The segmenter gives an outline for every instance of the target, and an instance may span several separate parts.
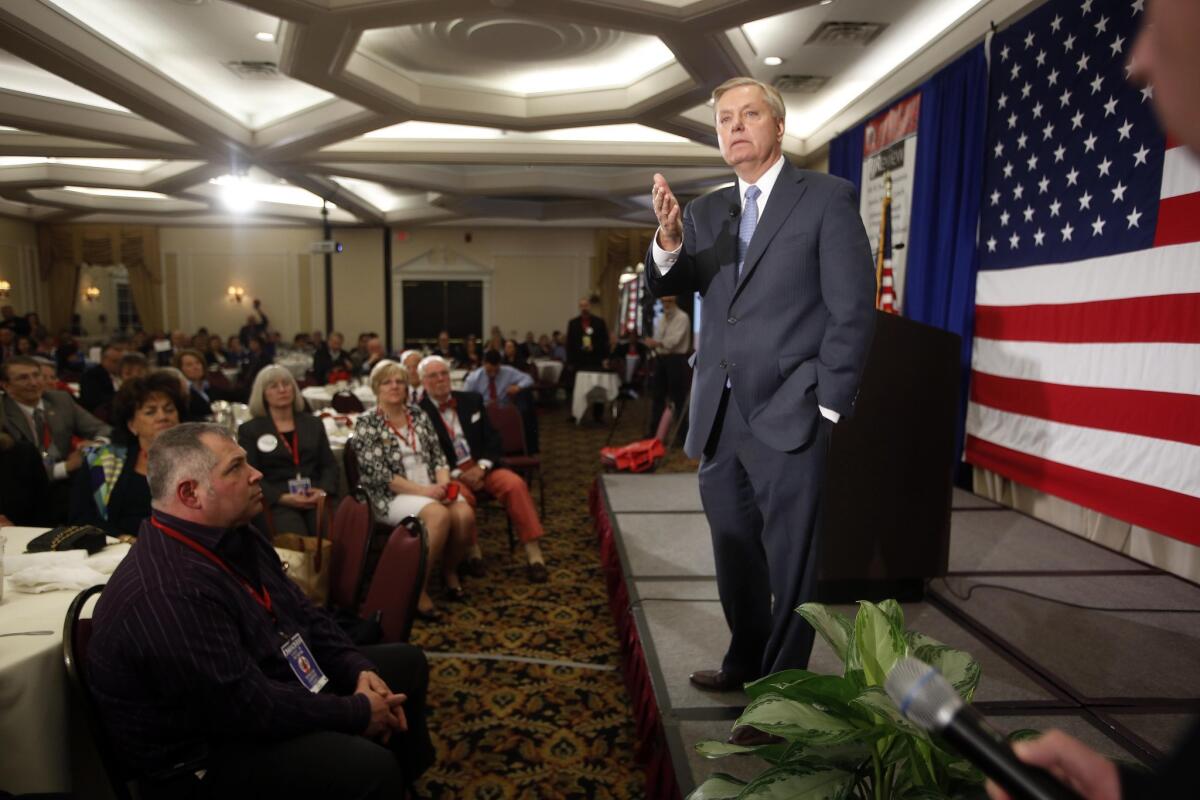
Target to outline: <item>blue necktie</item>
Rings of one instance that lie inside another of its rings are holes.
[[[744,205],[740,219],[738,233],[737,275],[740,281],[744,264],[745,255],[757,225],[759,213],[757,199],[761,192],[757,186],[751,185],[746,189]]]

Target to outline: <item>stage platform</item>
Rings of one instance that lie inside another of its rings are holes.
[[[949,572],[929,583],[926,601],[904,605],[907,626],[972,654],[983,666],[975,703],[1001,730],[1062,728],[1111,757],[1153,765],[1200,712],[1200,689],[1194,670],[1200,659],[1200,587],[957,488],[952,500]],[[693,746],[703,739],[724,739],[747,700],[742,692],[710,693],[692,688],[687,675],[697,669],[718,667],[729,637],[718,598],[711,545],[694,474],[617,475],[599,477],[591,501],[614,617],[622,641],[625,671],[635,708],[641,756],[647,764],[649,799],[685,797],[710,772],[721,771],[747,778],[761,771],[763,763],[751,758],[702,759]],[[818,672],[841,672],[836,657],[819,636],[809,668]],[[855,607],[835,606],[852,616]]]

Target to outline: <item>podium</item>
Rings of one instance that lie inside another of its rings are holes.
[[[960,381],[960,336],[891,314],[877,312],[876,327],[853,416],[834,425],[823,500],[818,593],[819,602],[836,603],[893,598],[908,602],[923,599],[926,579],[945,575],[947,569],[956,419]]]

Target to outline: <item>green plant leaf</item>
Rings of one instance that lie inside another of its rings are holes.
[[[795,610],[809,622],[845,664],[848,660],[848,650],[853,639],[854,626],[850,619],[844,615],[820,603],[804,603]]]
[[[749,783],[738,796],[739,800],[839,800],[854,776],[841,770],[815,770],[805,767],[782,766],[769,769]]]
[[[747,725],[783,737],[789,741],[802,741],[814,744],[838,744],[856,740],[862,736],[862,730],[852,722],[838,717],[812,704],[789,699],[781,695],[771,693],[762,695],[751,702],[734,725]]]
[[[745,787],[746,783],[724,773],[714,773],[688,795],[687,800],[726,800],[737,797]]]
[[[967,653],[939,643],[923,643],[913,650],[913,656],[936,668],[954,687],[960,696],[967,702],[971,701],[981,676],[981,669],[979,663]],[[935,641],[924,637],[929,642]]]
[[[865,736],[862,740],[833,745],[812,745],[802,742],[794,743],[795,753],[784,754],[783,762],[801,761],[826,768],[833,767],[853,772],[862,768],[864,764],[869,764],[873,747],[870,739]],[[875,733],[882,733],[880,729],[875,729]]]
[[[895,663],[907,654],[908,646],[902,629],[897,627],[880,607],[867,601],[860,601],[859,608],[854,624],[854,640],[866,681],[869,686],[882,686]]]
[[[894,599],[889,598],[880,602],[878,606],[892,622],[896,629],[903,632],[905,623],[903,611],[899,602]]]
[[[910,722],[904,717],[884,690],[876,686],[872,686],[865,689],[851,704],[872,714],[892,728],[894,733],[921,739],[927,739],[928,735]]]
[[[786,744],[775,744],[751,746],[737,745],[722,741],[714,740],[705,740],[695,744],[695,750],[705,758],[716,759],[731,755],[737,755],[750,754],[755,755],[773,764],[784,763],[786,754],[792,749]]]
[[[753,699],[768,693],[780,694],[790,699],[818,704],[831,708],[836,708],[850,712],[849,702],[859,695],[859,689],[852,682],[842,677],[831,675],[823,675],[799,669],[793,669],[774,673],[746,685],[745,692]]]
[[[947,772],[951,780],[970,785],[975,786],[982,784],[985,778],[982,772],[966,760],[958,760],[951,763],[947,766]]]

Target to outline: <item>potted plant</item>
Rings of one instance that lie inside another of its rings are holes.
[[[699,743],[696,750],[708,758],[718,758],[735,754],[753,754],[767,761],[770,767],[748,782],[717,772],[693,791],[687,800],[713,800],[720,798],[796,800],[926,800],[982,795],[983,775],[963,759],[945,749],[904,718],[882,688],[891,669],[898,660],[909,655],[936,667],[968,703],[980,679],[980,665],[969,655],[915,631],[905,631],[902,608],[895,600],[878,603],[861,602],[854,620],[823,605],[808,602],[797,609],[844,662],[842,676],[818,674],[798,669],[781,671],[745,686],[751,701],[734,725],[748,725],[783,738],[783,743],[746,747],[711,740]]]

